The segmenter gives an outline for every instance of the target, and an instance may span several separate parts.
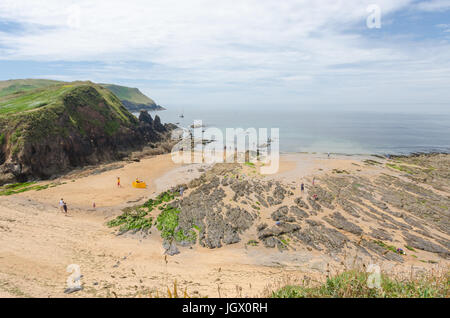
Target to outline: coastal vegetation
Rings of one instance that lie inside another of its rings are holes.
[[[149,110],[165,110],[162,106],[158,105],[150,98],[145,95],[137,88],[133,88],[111,84],[99,84],[108,89],[116,95],[122,102],[127,109],[131,112],[138,112],[142,109]]]
[[[148,200],[144,204],[132,207],[125,208],[122,214],[107,223],[107,227],[119,227],[119,233],[122,234],[126,232],[131,231],[135,232],[142,231],[148,233],[148,230],[152,227],[153,223],[153,217],[149,214],[154,210],[159,208],[162,209],[166,208],[161,206],[164,202],[168,202],[174,198],[173,194],[168,191],[157,196],[157,198]]]
[[[450,297],[450,272],[447,271],[443,273],[426,275],[422,277],[397,278],[381,273],[381,288],[370,288],[367,282],[370,274],[361,270],[350,270],[335,275],[326,279],[325,283],[313,286],[309,282],[302,285],[290,285],[283,287],[271,294],[272,298],[446,298]]]
[[[164,240],[180,242],[187,241],[194,243],[197,239],[197,235],[193,228],[186,233],[183,229],[179,228],[179,220],[178,216],[181,211],[168,202],[172,202],[179,193],[170,190],[160,193],[155,199],[150,199],[141,205],[125,208],[122,214],[107,223],[107,226],[112,227],[119,227],[119,235],[132,230],[135,233],[141,231],[148,233],[148,231],[154,224],[160,232],[161,236]],[[158,213],[155,224],[152,223],[154,217]],[[153,211],[153,217],[149,215]],[[198,226],[196,230],[200,230]]]
[[[40,90],[42,92],[52,87],[63,88],[69,88],[74,86],[74,83],[53,80],[41,79],[20,79],[14,80],[0,81],[0,104],[3,97],[7,96],[14,97],[18,95],[22,95],[24,92]],[[119,98],[126,108],[131,112],[139,112],[141,109],[154,111],[155,110],[164,110],[164,108],[158,105],[150,98],[142,93],[139,89],[111,84],[98,84],[107,89]],[[45,99],[45,96],[41,96],[42,99]],[[39,100],[35,101],[39,104]]]
[[[48,189],[48,188],[52,188],[65,183],[50,183],[43,185],[37,185],[35,181],[31,181],[33,182],[28,182],[9,184],[0,187],[0,196],[6,196],[20,193],[33,190],[38,191]]]

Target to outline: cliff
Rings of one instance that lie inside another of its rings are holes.
[[[112,84],[98,84],[101,86],[108,89],[117,96],[125,107],[131,112],[138,112],[142,109],[151,111],[164,110],[162,106],[156,104],[154,100],[143,94],[138,88],[134,88]],[[19,94],[25,91],[29,91],[41,88],[46,88],[57,85],[70,85],[70,82],[66,82],[44,79],[16,79],[12,80],[0,81],[0,98],[12,94]]]
[[[44,179],[70,170],[77,167],[121,159],[133,150],[139,150],[145,145],[157,143],[166,139],[171,126],[162,125],[158,116],[150,123],[136,118],[124,106],[119,98],[109,90],[91,82],[75,82],[53,85],[48,87],[19,91],[0,98],[0,184],[37,178]]]

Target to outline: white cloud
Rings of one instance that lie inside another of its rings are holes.
[[[119,78],[123,82],[137,80],[170,82],[170,87],[150,87],[160,102],[184,102],[187,94],[194,99],[201,90],[208,90],[212,97],[204,102],[211,102],[213,97],[232,90],[236,100],[251,96],[264,96],[264,101],[281,101],[295,103],[299,97],[304,101],[319,101],[325,95],[331,103],[339,98],[351,101],[360,101],[368,98],[377,99],[384,96],[383,90],[391,91],[391,98],[408,100],[417,98],[417,85],[426,86],[449,80],[448,43],[442,43],[433,50],[427,46],[423,49],[415,47],[415,43],[390,39],[385,41],[371,40],[360,35],[366,27],[367,7],[374,2],[382,8],[382,20],[400,10],[407,9],[417,3],[412,0],[300,0],[296,1],[242,0],[215,1],[197,0],[184,1],[174,0],[149,1],[141,0],[86,0],[72,1],[50,0],[39,2],[32,0],[1,0],[0,5],[0,20],[18,23],[25,28],[19,32],[0,32],[0,59],[47,61],[101,61],[103,66],[84,66],[71,70],[74,77],[103,81]],[[430,1],[436,6],[444,1]]]
[[[420,10],[431,12],[438,11],[445,11],[450,10],[450,0],[430,0],[432,1],[427,1],[421,2],[417,4],[417,8]]]

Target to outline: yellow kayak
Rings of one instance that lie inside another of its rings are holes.
[[[139,182],[134,181],[132,184],[133,187],[136,188],[146,188],[146,183],[141,181]]]

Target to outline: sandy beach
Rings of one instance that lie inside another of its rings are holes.
[[[175,281],[180,293],[193,297],[246,297],[265,296],[270,291],[287,283],[300,282],[304,280],[321,281],[329,274],[351,267],[356,258],[355,250],[337,261],[335,256],[304,246],[282,252],[262,246],[250,246],[246,243],[257,235],[256,230],[252,228],[242,234],[240,242],[213,249],[206,248],[198,244],[188,247],[180,247],[181,254],[166,257],[158,229],[152,227],[150,235],[130,234],[117,235],[115,230],[106,226],[106,222],[121,214],[121,209],[141,203],[179,184],[188,183],[200,176],[213,166],[204,164],[180,165],[172,163],[170,155],[162,155],[143,159],[138,162],[121,162],[103,166],[103,173],[98,168],[73,172],[52,182],[61,182],[58,186],[39,191],[30,191],[0,198],[0,297],[150,297],[167,296],[167,287],[172,288]],[[249,167],[242,165],[241,170],[244,177],[280,182],[291,186],[293,197],[302,196],[299,186],[302,181],[306,184],[308,193],[313,178],[320,184],[322,178],[343,170],[349,176],[371,180],[381,174],[403,177],[399,171],[384,168],[385,160],[368,156],[328,156],[323,154],[283,154],[281,160],[279,173],[271,176],[260,176]],[[405,256],[401,264],[386,259],[378,263],[383,270],[401,273],[414,271],[441,270],[449,267],[449,260],[428,251],[416,249],[416,254]],[[64,294],[68,275],[66,269],[69,264],[78,264],[81,270],[83,290],[72,294]],[[450,235],[431,227],[425,230],[448,242]],[[68,217],[59,211],[58,202],[62,197],[69,205]],[[147,183],[148,189],[135,189],[130,185],[138,177]],[[370,220],[360,220],[358,224],[366,234],[371,231]],[[269,220],[273,208],[259,211],[261,220]],[[363,160],[378,160],[382,165],[366,165]],[[403,242],[399,232],[395,232],[392,239]],[[358,236],[343,230],[350,239],[358,240]],[[121,188],[116,186],[116,177],[121,177]],[[326,211],[324,215],[331,215],[332,210]],[[444,189],[437,191],[448,195]],[[184,196],[191,194],[189,188]],[[433,260],[426,263],[419,260]],[[45,185],[51,181],[39,183]]]

